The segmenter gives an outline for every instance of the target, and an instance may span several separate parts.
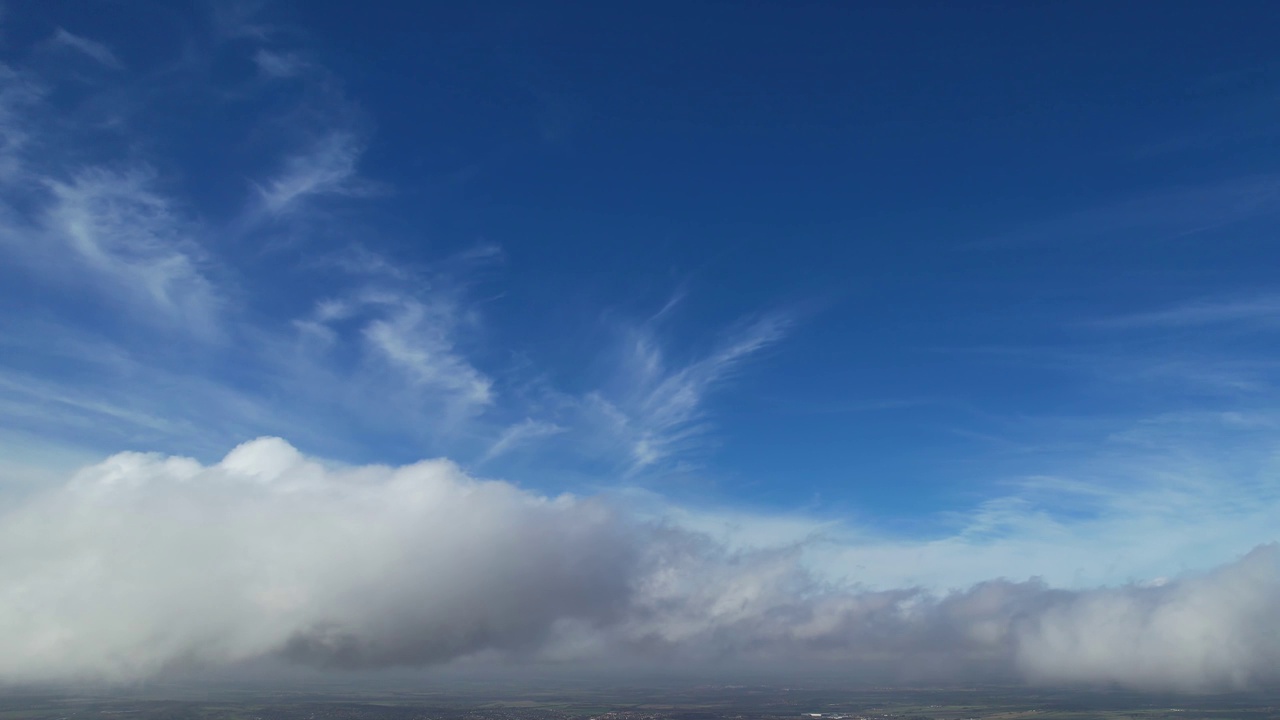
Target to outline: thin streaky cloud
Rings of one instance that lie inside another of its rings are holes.
[[[139,162],[65,166],[56,153],[33,154],[25,151],[29,143],[52,148],[67,141],[39,120],[43,113],[55,112],[43,99],[39,80],[22,71],[4,69],[0,93],[0,178],[13,183],[13,191],[0,200],[0,248],[30,271],[57,286],[87,287],[115,302],[124,300],[144,317],[159,318],[205,337],[215,337],[223,299],[207,273],[210,261],[200,244],[196,220],[163,191],[153,168]]]
[[[1197,301],[1161,310],[1123,315],[1095,320],[1087,324],[1094,327],[1119,330],[1142,328],[1170,328],[1241,324],[1254,324],[1275,325],[1280,319],[1280,296],[1262,295],[1249,298],[1241,298]]]
[[[267,41],[278,28],[259,19],[265,3],[260,0],[229,0],[225,2],[213,3],[211,10],[211,18],[215,33],[222,39],[245,39],[257,41]]]
[[[420,278],[406,271],[402,281],[401,274],[379,273],[372,277],[358,271],[349,281],[373,283],[338,296],[319,298],[309,314],[291,322],[301,339],[310,339],[312,351],[302,357],[286,353],[283,361],[294,364],[302,360],[320,365],[316,370],[325,374],[331,371],[323,369],[332,353],[357,351],[362,361],[344,371],[351,380],[369,384],[368,392],[393,392],[403,399],[416,397],[431,408],[438,419],[457,422],[473,417],[495,403],[494,379],[474,366],[458,345],[469,322],[463,293],[446,277]],[[370,254],[366,259],[380,266],[394,267],[390,261]]]
[[[199,332],[213,332],[221,302],[213,283],[201,272],[198,245],[188,236],[191,226],[180,217],[169,200],[158,193],[151,173],[145,169],[121,172],[97,169],[82,172],[69,182],[47,181],[54,198],[46,213],[45,228],[50,236],[71,251],[83,266],[165,315]]]
[[[63,28],[58,28],[49,42],[54,45],[67,48],[78,52],[111,69],[120,70],[124,68],[123,64],[107,45],[69,32]]]
[[[321,303],[316,316],[278,327],[270,318],[240,314],[229,302],[237,268],[218,266],[202,244],[224,231],[168,192],[182,183],[163,183],[144,161],[77,165],[54,153],[28,157],[23,151],[33,141],[53,148],[74,141],[56,134],[58,124],[43,121],[52,108],[42,101],[41,82],[31,71],[4,68],[0,76],[0,160],[26,194],[0,198],[0,251],[48,287],[91,292],[111,306],[126,305],[116,317],[122,327],[143,319],[145,337],[172,352],[173,360],[150,353],[111,369],[99,388],[77,387],[73,379],[53,381],[38,394],[20,393],[10,397],[11,420],[22,416],[91,447],[118,446],[119,438],[150,437],[165,445],[185,440],[197,446],[191,406],[201,404],[211,436],[238,437],[291,426],[315,438],[303,425],[352,428],[381,417],[398,418],[402,427],[422,426],[444,406],[450,410],[436,425],[466,418],[489,404],[494,382],[454,349],[460,298],[446,293],[407,293],[398,287],[367,293],[369,285],[420,283],[421,278],[354,244],[345,257],[363,259],[362,273],[346,266],[312,269],[338,273],[337,285],[325,285],[332,304]],[[361,146],[353,134],[335,129],[305,152],[290,156],[245,214],[260,212],[265,201],[283,224],[313,220],[307,199],[333,193],[354,193],[364,186],[355,174]],[[80,318],[66,317],[47,323],[21,350],[25,364],[44,362],[84,328]],[[189,333],[208,339],[237,339],[236,357],[187,357],[183,342]],[[242,387],[216,388],[217,378],[200,377],[207,363],[241,367]],[[288,352],[294,327],[303,327],[329,343]],[[282,391],[311,412],[309,417],[272,408]],[[57,359],[80,372],[98,372],[91,357]],[[359,314],[353,331],[335,332],[329,325]],[[358,351],[365,360],[352,365],[337,359]],[[397,385],[399,397],[391,402],[377,402]],[[115,418],[111,428],[95,428],[103,415]],[[243,225],[246,241],[262,229]],[[122,328],[100,327],[108,338]],[[252,295],[237,295],[237,301],[254,302]]]
[[[481,458],[481,462],[487,462],[503,455],[513,452],[521,447],[535,442],[542,439],[566,433],[568,429],[555,423],[528,418],[507,428],[498,437]]]
[[[357,182],[357,166],[363,151],[363,145],[355,135],[347,131],[340,130],[330,132],[302,152],[288,157],[278,175],[256,186],[262,209],[272,216],[283,215],[297,210],[308,198],[327,195],[349,195],[363,193],[366,188]]]
[[[969,250],[992,250],[1064,243],[1166,241],[1205,233],[1232,225],[1280,213],[1280,175],[1260,175],[1198,186],[1173,188],[1117,203],[1083,210],[1043,223],[961,245]]]
[[[263,76],[272,79],[285,79],[297,77],[305,72],[310,68],[310,64],[295,53],[283,52],[276,52],[260,49],[254,56],[254,62]]]
[[[47,90],[35,77],[0,63],[0,182],[10,183],[23,179],[22,172],[25,160],[21,153],[31,141],[36,128],[31,114],[38,110],[41,101]]]
[[[631,457],[630,472],[642,470],[681,452],[707,430],[705,423],[705,402],[709,394],[732,375],[748,358],[783,338],[791,320],[780,313],[758,319],[728,337],[706,357],[677,368],[671,368],[652,328],[643,328],[632,332],[624,362],[623,397],[617,401],[598,395],[597,402],[602,403],[627,441]]]
[[[318,200],[366,195],[374,185],[359,172],[365,137],[354,129],[361,112],[334,92],[337,84],[320,65],[308,65],[297,82],[322,86],[292,107],[273,108],[257,125],[274,129],[300,116],[320,122],[303,133],[311,142],[279,151],[275,171],[258,180],[240,210],[221,220],[201,215],[198,198],[183,196],[184,182],[170,182],[153,168],[174,169],[161,158],[148,158],[126,124],[117,128],[121,145],[96,148],[91,165],[72,161],[75,152],[27,154],[29,146],[78,148],[66,126],[46,121],[55,110],[44,100],[44,83],[58,83],[32,69],[4,69],[0,82],[0,158],[25,195],[1,214],[0,250],[47,288],[74,288],[122,310],[117,326],[97,328],[102,349],[119,360],[106,369],[89,356],[63,357],[67,338],[85,331],[85,320],[51,310],[50,321],[20,349],[24,368],[56,358],[81,376],[104,371],[113,379],[98,389],[79,387],[71,377],[8,398],[14,417],[36,418],[93,448],[112,447],[123,438],[149,437],[165,448],[178,448],[197,415],[176,397],[203,398],[213,431],[192,448],[244,433],[295,433],[308,439],[341,427],[346,434],[395,433],[445,450],[444,437],[467,437],[464,455],[494,461],[560,434],[584,441],[557,443],[558,452],[604,452],[626,468],[649,468],[701,449],[712,422],[705,399],[743,360],[779,338],[782,322],[767,320],[737,330],[703,358],[674,367],[657,347],[655,324],[677,312],[684,285],[648,325],[652,348],[641,339],[621,364],[617,382],[591,399],[590,393],[545,408],[539,399],[500,396],[506,379],[482,369],[471,356],[479,313],[468,292],[479,269],[505,257],[498,244],[483,241],[431,263],[407,262],[368,249],[369,237],[298,258],[297,270],[317,277],[315,297],[297,297],[311,311],[282,318],[263,314],[255,288],[241,285],[254,269],[218,246],[217,239],[230,232],[242,244],[274,244],[281,233],[313,228],[332,217]],[[300,71],[301,55],[248,32],[237,50],[269,76]],[[138,352],[120,332],[139,332],[165,352]],[[215,367],[236,367],[237,385],[218,391]],[[252,7],[223,13],[223,20],[257,27]],[[180,341],[190,336],[213,341],[191,356]],[[260,82],[253,91],[288,96],[291,88]],[[57,41],[90,52],[96,48],[67,33]],[[112,428],[86,433],[104,415],[115,418]],[[289,412],[277,407],[284,397],[303,411]],[[590,427],[604,407],[605,429]]]
[[[493,401],[493,381],[468,363],[456,350],[450,333],[456,322],[453,309],[425,305],[416,301],[406,301],[390,315],[373,321],[363,331],[370,345],[395,367],[401,370],[416,385],[439,389],[453,396],[466,405],[477,407],[488,405]]]
[[[1160,323],[1148,325],[1136,324],[1123,330],[1147,329],[1153,332],[1145,343],[1121,350],[1104,342],[1110,337],[1108,320],[1069,323],[1072,328],[1085,328],[1102,333],[1100,340],[1090,344],[1063,345],[995,346],[938,349],[938,351],[959,356],[983,356],[987,362],[1051,371],[1066,376],[1086,377],[1129,392],[1140,384],[1164,385],[1167,389],[1232,394],[1268,389],[1280,366],[1269,354],[1226,346],[1217,341],[1189,343],[1168,331],[1196,330],[1202,332],[1218,329],[1213,325],[1203,326]],[[1260,328],[1262,319],[1252,319],[1244,326],[1253,332]]]
[[[149,414],[113,404],[86,394],[74,394],[74,390],[53,385],[29,374],[7,373],[0,371],[0,401],[10,417],[24,417],[29,420],[54,420],[58,423],[85,417],[85,426],[94,420],[105,420],[111,422],[122,422],[132,426],[154,431],[168,431],[172,429],[172,419]]]

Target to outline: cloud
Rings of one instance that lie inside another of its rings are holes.
[[[1090,324],[1095,327],[1113,329],[1201,327],[1240,324],[1256,325],[1260,324],[1275,325],[1280,318],[1280,297],[1269,295],[1261,295],[1256,297],[1212,300],[1203,300],[1161,310],[1125,315],[1099,320]]]
[[[467,322],[459,298],[442,280],[440,286],[430,291],[413,293],[388,285],[375,285],[345,296],[320,300],[309,317],[296,321],[295,325],[305,337],[318,338],[326,350],[336,343],[360,343],[373,375],[384,376],[389,369],[396,375],[401,393],[408,390],[443,399],[453,421],[491,405],[495,398],[494,381],[470,363],[457,349],[459,328]]]
[[[196,222],[182,206],[163,193],[155,171],[146,162],[126,161],[86,164],[73,159],[72,138],[52,130],[44,85],[26,72],[0,66],[0,180],[7,188],[0,200],[0,250],[27,271],[64,291],[90,291],[111,303],[125,305],[139,317],[163,322],[198,335],[211,336],[217,333],[218,316],[224,299],[208,275],[213,263],[201,246]]]
[[[309,64],[296,54],[287,52],[275,52],[259,49],[253,58],[262,76],[273,79],[286,79],[299,76],[309,68]]]
[[[969,248],[988,250],[1061,243],[1066,244],[1106,241],[1125,242],[1164,241],[1195,236],[1274,215],[1280,195],[1280,175],[1256,175],[1203,185],[1170,188],[1110,205],[1083,210],[1051,221],[969,244]]]
[[[1204,689],[1212,687],[1240,688],[1277,680],[1275,666],[1280,660],[1280,639],[1273,631],[1280,619],[1280,547],[1271,545],[1256,549],[1241,560],[1204,575],[1149,587],[1136,586],[1069,595],[1037,614],[1019,636],[1018,660],[1033,680],[1076,683],[1108,683],[1118,679],[1133,685]]]
[[[446,461],[431,461],[401,468],[370,467],[333,471],[303,457],[281,440],[266,439],[240,446],[215,466],[203,467],[192,460],[135,454],[118,455],[77,475],[71,482],[3,518],[4,571],[13,575],[0,594],[0,636],[11,650],[0,664],[0,676],[9,681],[100,677],[126,679],[149,676],[182,659],[215,664],[272,654],[321,665],[355,666],[435,662],[491,647],[512,650],[538,643],[558,618],[602,619],[624,599],[628,548],[611,513],[591,501],[537,497],[505,484],[471,480]]]
[[[279,173],[273,178],[258,186],[258,194],[263,209],[273,215],[282,215],[298,209],[304,201],[311,197],[329,195],[349,195],[361,192],[361,186],[356,182],[357,166],[363,147],[353,134],[340,130],[327,133],[304,151],[288,157]]]
[[[280,88],[257,88],[283,102],[247,122],[256,133],[305,115],[312,143],[290,154],[288,139],[269,149],[282,156],[277,171],[241,209],[207,209],[190,187],[210,179],[182,177],[164,157],[151,161],[143,151],[157,144],[126,122],[100,134],[65,120],[49,99],[48,88],[92,98],[126,91],[104,83],[68,85],[30,69],[0,66],[0,251],[2,283],[14,289],[0,298],[35,312],[10,315],[4,324],[17,345],[0,366],[0,400],[7,410],[2,426],[38,427],[50,436],[95,449],[136,445],[202,452],[208,444],[288,431],[307,443],[326,433],[350,438],[410,436],[417,450],[429,445],[422,437],[450,425],[457,430],[493,401],[494,380],[471,364],[458,347],[461,327],[474,321],[458,288],[469,268],[456,264],[431,276],[348,241],[342,223],[327,223],[347,246],[332,264],[316,262],[328,249],[290,256],[278,244],[268,285],[258,284],[260,253],[269,251],[281,231],[313,230],[324,213],[310,202],[324,196],[358,194],[372,186],[356,172],[363,143],[347,128],[353,112],[320,76],[321,91],[299,98]],[[157,78],[147,97],[166,96],[173,78]],[[277,282],[292,269],[308,276],[297,286]],[[244,175],[237,170],[209,182],[239,183]],[[308,305],[318,308],[314,316],[293,314]],[[292,300],[277,306],[278,291]],[[257,222],[265,211],[273,222]]]
[[[455,310],[450,306],[430,305],[404,299],[390,316],[371,322],[363,331],[370,346],[383,356],[387,362],[404,373],[417,386],[441,390],[468,405],[483,406],[493,401],[493,382],[455,352],[451,332],[456,322]]]
[[[482,457],[482,461],[487,461],[510,452],[524,444],[566,432],[566,428],[553,423],[526,418],[525,420],[510,426],[503,431]]]
[[[50,41],[51,45],[63,47],[76,51],[111,69],[123,69],[123,65],[115,55],[106,45],[71,33],[62,28],[58,28]]]
[[[215,333],[223,298],[205,272],[209,264],[193,236],[194,228],[166,198],[155,191],[152,173],[146,167],[121,170],[102,167],[85,169],[64,180],[13,164],[11,173],[42,191],[36,196],[39,210],[24,217],[13,207],[0,202],[0,228],[5,234],[0,246],[35,274],[64,287],[95,290],[99,295],[141,311],[138,316],[159,319],[201,336]]]
[[[20,152],[25,149],[31,138],[31,131],[29,115],[31,109],[39,103],[44,93],[44,88],[32,78],[0,63],[0,182],[11,182],[17,177],[21,164]]]
[[[766,668],[783,677],[818,670],[854,678],[1026,680],[1039,683],[1084,682],[1187,690],[1243,687],[1280,680],[1280,637],[1261,630],[1280,623],[1280,547],[1264,546],[1216,570],[1149,584],[1078,590],[1054,589],[1039,581],[992,580],[940,595],[909,587],[867,591],[813,571],[796,545],[735,550],[695,530],[637,515],[607,498],[541,496],[504,482],[475,480],[445,460],[401,466],[332,467],[303,455],[280,439],[266,438],[240,445],[215,465],[154,454],[117,454],[0,513],[0,642],[9,650],[0,659],[0,680],[7,682],[130,681],[185,669],[209,670],[264,659],[337,669],[439,664],[465,660],[474,671],[532,663],[567,669],[624,670],[649,663],[719,674]]]
[[[617,388],[588,396],[588,404],[621,438],[626,445],[632,472],[649,467],[689,448],[707,429],[703,423],[706,397],[733,374],[746,359],[781,339],[789,324],[788,318],[780,314],[765,316],[731,333],[708,355],[679,367],[670,367],[652,329],[646,327],[630,331],[622,357]]]
[[[68,182],[46,180],[54,198],[46,212],[44,224],[49,238],[70,251],[83,267],[112,285],[117,293],[131,295],[138,301],[189,328],[211,330],[220,300],[213,285],[200,269],[199,246],[190,238],[189,229],[168,200],[154,190],[152,174],[145,169],[120,172],[100,168],[82,171]],[[58,261],[49,258],[47,268]]]
[[[260,0],[229,0],[213,4],[210,8],[212,24],[216,35],[221,39],[245,39],[261,41],[270,38],[279,29],[262,19],[264,2]]]
[[[749,357],[780,337],[786,321],[777,316],[738,328],[702,356],[678,362],[659,350],[654,323],[632,334],[630,347],[612,362],[618,371],[572,394],[550,387],[525,392],[529,376],[550,377],[551,368],[509,371],[482,330],[481,307],[469,289],[502,251],[491,242],[416,263],[376,250],[404,239],[379,237],[384,220],[359,211],[333,212],[330,200],[368,195],[378,186],[359,171],[369,124],[320,62],[281,44],[292,35],[264,23],[255,2],[214,8],[215,38],[191,42],[208,61],[171,63],[153,74],[143,67],[101,76],[101,83],[67,82],[52,66],[0,67],[0,257],[0,279],[30,295],[0,294],[0,300],[37,308],[38,318],[3,323],[22,346],[0,363],[0,396],[9,417],[0,427],[33,423],[51,436],[96,452],[138,445],[201,454],[216,446],[256,435],[287,433],[308,448],[338,444],[362,457],[391,448],[390,457],[448,451],[463,460],[499,466],[517,450],[550,450],[539,456],[556,469],[603,462],[635,471],[673,463],[705,447],[710,421],[706,400]],[[169,102],[218,102],[213,138],[243,138],[211,150],[225,160],[208,166],[208,174],[183,175],[181,158],[152,153],[190,140],[167,130]],[[231,81],[231,89],[212,86],[213,54],[255,63],[260,74],[279,78],[306,69],[291,83]],[[63,107],[112,108],[113,119],[102,127]],[[64,31],[54,41],[79,51],[106,50]],[[246,199],[233,192],[246,176],[256,178]],[[535,443],[552,435],[565,435],[563,443]]]

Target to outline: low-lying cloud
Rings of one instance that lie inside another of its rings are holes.
[[[827,580],[807,567],[797,547],[737,550],[675,523],[640,517],[608,498],[544,497],[506,482],[476,480],[445,459],[404,466],[332,467],[306,457],[282,440],[267,438],[244,444],[210,467],[185,458],[126,452],[82,470],[63,485],[29,498],[0,516],[0,682],[134,681],[179,668],[212,669],[265,660],[341,670],[448,664],[608,669],[648,664],[710,672],[758,671],[846,673],[851,681],[868,678],[944,681],[976,678],[1051,683],[1105,683],[1190,690],[1261,685],[1280,679],[1280,550],[1266,545],[1215,571],[1154,584],[1087,590],[1055,590],[1038,581],[993,580],[945,595],[914,589],[867,590]]]

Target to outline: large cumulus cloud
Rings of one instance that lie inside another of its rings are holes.
[[[1155,585],[1067,591],[1032,582],[994,580],[942,596],[915,589],[864,590],[827,580],[808,569],[796,548],[736,550],[673,523],[644,519],[603,498],[543,497],[505,482],[475,480],[443,459],[396,467],[333,468],[305,457],[281,439],[261,439],[238,447],[214,466],[176,457],[125,453],[84,469],[63,485],[13,506],[0,520],[0,681],[140,680],[176,667],[221,668],[261,659],[337,669],[443,664],[456,661],[601,669],[656,665],[702,670],[848,673],[849,678],[984,679],[1101,683],[1192,689],[1256,685],[1280,680],[1280,551],[1269,545],[1215,571]]]
[[[0,675],[14,679],[102,676],[121,678],[146,676],[178,661],[232,662],[275,652],[308,663],[343,666],[436,662],[488,648],[517,649],[536,645],[559,617],[603,622],[628,601],[628,572],[635,549],[609,510],[590,501],[539,498],[504,483],[471,481],[449,462],[431,461],[400,468],[325,469],[280,440],[266,439],[240,446],[217,465],[204,468],[192,460],[124,453],[79,473],[69,484],[5,517],[0,528],[0,570],[6,579],[0,595],[0,641],[8,650],[0,661]]]

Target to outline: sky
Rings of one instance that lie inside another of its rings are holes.
[[[1094,683],[1190,690],[1280,683],[1278,512],[1280,229],[1280,14],[1271,3],[755,2],[643,3],[6,1],[0,12],[0,576],[1,683],[111,682],[267,666],[333,672],[555,672],[820,673],[858,680]]]

